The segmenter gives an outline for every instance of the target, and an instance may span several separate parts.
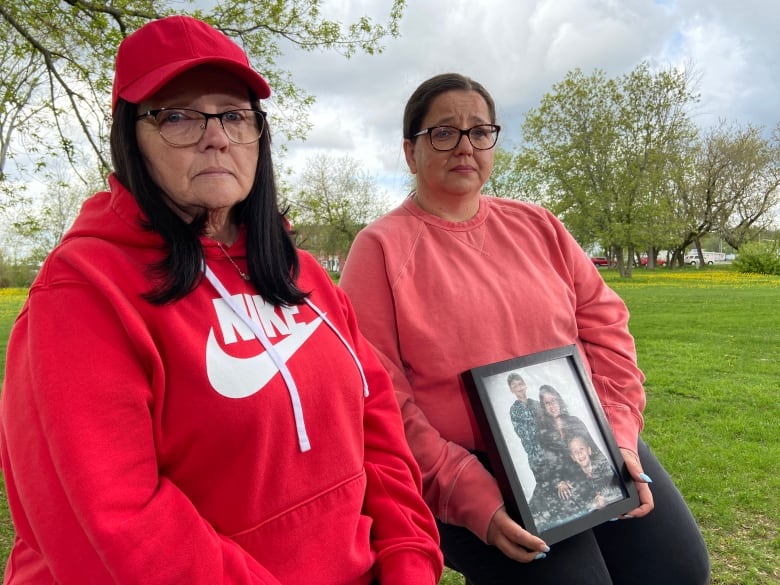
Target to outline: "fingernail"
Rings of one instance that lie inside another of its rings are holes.
[[[625,519],[631,519],[635,517],[629,514],[624,514],[622,517]]]
[[[549,546],[545,545],[543,549],[543,551],[546,553],[551,551],[549,550],[551,550]]]
[[[648,483],[652,483],[653,481],[648,475],[644,473],[640,473],[639,477],[645,482]]]
[[[609,520],[611,522],[618,521],[619,519],[618,517],[614,517]]]
[[[542,552],[543,553],[540,553],[535,556],[535,560],[538,560],[546,558],[547,555],[546,554]]]

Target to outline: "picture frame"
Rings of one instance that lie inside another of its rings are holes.
[[[508,514],[528,531],[540,537],[549,545],[624,514],[640,505],[637,490],[628,472],[577,346],[573,344],[473,368],[461,374],[486,448],[488,460],[503,495]]]

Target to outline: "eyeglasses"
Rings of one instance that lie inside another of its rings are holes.
[[[204,134],[210,119],[216,118],[230,141],[237,144],[249,144],[257,141],[261,137],[264,126],[264,112],[251,109],[235,109],[215,114],[202,112],[197,110],[185,108],[161,108],[144,112],[136,117],[136,121],[149,117],[153,118],[161,136],[168,143],[175,146],[190,146],[198,143]]]
[[[474,149],[479,150],[488,150],[494,147],[497,141],[498,135],[500,130],[500,126],[491,124],[484,124],[471,127],[468,129],[461,129],[451,126],[436,126],[423,129],[412,136],[417,137],[428,133],[432,149],[439,151],[447,151],[455,149],[460,142],[463,135],[466,135]]]

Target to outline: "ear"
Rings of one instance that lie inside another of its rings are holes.
[[[404,139],[403,143],[403,147],[406,160],[409,169],[412,174],[417,174],[417,167],[414,155],[415,151],[416,143],[409,139]]]

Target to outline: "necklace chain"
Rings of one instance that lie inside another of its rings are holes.
[[[220,242],[215,240],[216,244],[225,256],[236,269],[240,275],[243,280],[248,281],[250,280],[250,275],[241,270],[241,269],[228,253],[225,249]]]

